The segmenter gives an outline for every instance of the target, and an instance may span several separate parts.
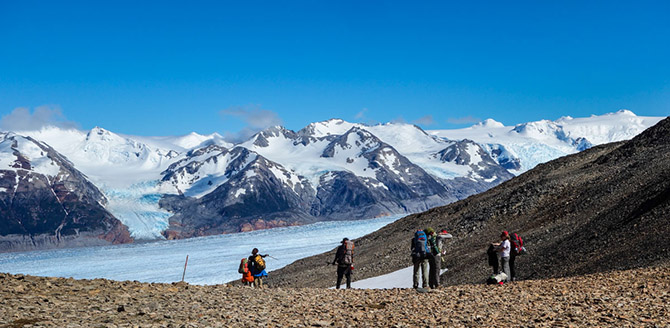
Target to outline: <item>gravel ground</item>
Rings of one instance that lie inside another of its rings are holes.
[[[81,280],[0,274],[0,327],[331,327],[380,327],[484,327],[503,326],[528,327],[670,327],[670,267],[664,266],[564,278],[522,281],[503,285],[457,285],[421,293],[411,289],[365,290],[340,290],[309,288],[279,288],[257,289],[227,285],[197,286],[183,283],[157,284],[103,280]]]

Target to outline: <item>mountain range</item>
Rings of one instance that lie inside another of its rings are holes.
[[[363,237],[354,240],[356,247],[355,270],[357,279],[373,277],[403,269],[411,265],[409,246],[415,230],[431,227],[448,230],[454,237],[448,244],[443,264],[449,270],[440,277],[443,284],[483,283],[493,270],[488,265],[486,251],[489,243],[498,241],[502,231],[518,233],[523,239],[528,252],[516,258],[517,276],[521,279],[543,279],[670,264],[670,248],[668,244],[670,203],[670,118],[666,118],[629,141],[615,142],[593,147],[581,152],[556,159],[540,165],[487,191],[454,203],[405,217]],[[272,285],[277,286],[306,287],[327,287],[333,284],[334,269],[323,265],[333,259],[335,250],[300,260],[272,273]]]
[[[50,207],[40,207],[48,190],[58,190],[64,176],[76,180],[78,188],[71,188],[73,206],[95,208],[95,222],[83,229],[71,230],[74,239],[88,229],[100,236],[95,242],[128,242],[134,239],[184,238],[308,223],[325,220],[344,220],[423,211],[459,200],[486,190],[551,159],[581,151],[603,143],[629,139],[663,118],[639,117],[629,111],[620,112],[586,118],[563,117],[555,121],[540,121],[508,126],[489,119],[466,129],[425,131],[415,125],[400,123],[365,125],[334,119],[310,124],[297,132],[278,126],[261,131],[242,143],[232,144],[217,134],[201,135],[194,133],[177,137],[146,137],[122,135],[97,127],[88,131],[47,127],[37,131],[15,131],[1,134],[0,173],[3,177],[0,196],[4,203],[0,235],[7,239],[51,240],[49,243],[6,244],[5,250],[62,246],[57,231],[46,222],[63,222],[63,215],[58,216]],[[40,193],[18,193],[18,183],[10,184],[11,176],[40,176],[21,182],[31,190],[47,190]],[[14,229],[11,222],[28,213],[37,229]],[[70,213],[64,203],[62,211]]]

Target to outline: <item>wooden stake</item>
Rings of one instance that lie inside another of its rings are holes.
[[[182,283],[184,280],[185,274],[188,261],[188,254],[186,257],[186,260],[183,273],[181,281]]]

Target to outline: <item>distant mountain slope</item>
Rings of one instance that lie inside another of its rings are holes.
[[[82,245],[96,245],[131,242],[128,229],[102,206],[108,201],[101,192],[65,158],[50,147],[31,138],[12,134],[0,135],[0,251],[36,249]]]
[[[517,258],[517,269],[521,279],[566,276],[670,263],[670,249],[668,245],[670,230],[670,119],[666,119],[629,141],[603,145],[546,163],[490,190],[449,205],[406,217],[356,241],[356,280],[395,271],[410,265],[409,246],[413,231],[427,227],[446,228],[455,236],[444,264],[450,270],[442,276],[442,282],[448,284],[481,283],[490,272],[485,253],[488,243],[495,241],[503,230],[518,232],[524,239],[530,254]],[[278,286],[332,286],[334,268],[323,265],[334,256],[331,252],[300,260],[271,274],[273,283]]]
[[[426,131],[433,135],[453,140],[469,139],[478,143],[488,151],[496,161],[515,174],[519,174],[533,168],[538,164],[566,155],[587,149],[595,145],[631,139],[649,127],[660,121],[664,117],[650,117],[638,116],[628,110],[621,110],[617,112],[582,118],[563,117],[554,121],[545,120],[523,123],[512,126],[505,126],[499,122],[489,119],[468,128],[451,130],[432,130]]]

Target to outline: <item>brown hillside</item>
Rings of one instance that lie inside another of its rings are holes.
[[[670,262],[670,119],[667,118],[630,141],[604,145],[546,163],[488,191],[449,205],[406,217],[356,241],[356,259],[355,280],[376,276],[410,266],[409,246],[413,231],[426,227],[445,228],[455,236],[450,245],[450,251],[443,265],[450,269],[442,277],[442,284],[482,283],[490,272],[485,253],[488,243],[496,240],[502,230],[516,232],[523,237],[530,254],[517,258],[517,268],[519,279],[530,279],[571,276],[622,269],[650,266]],[[274,286],[326,287],[334,285],[334,268],[324,265],[334,257],[334,251],[299,260],[286,267],[271,273],[269,281]]]

